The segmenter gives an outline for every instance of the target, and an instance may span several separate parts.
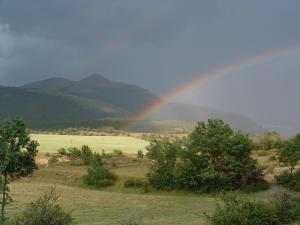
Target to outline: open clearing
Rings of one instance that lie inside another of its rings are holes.
[[[106,152],[110,152],[116,149],[121,150],[125,153],[135,153],[139,150],[145,150],[145,146],[148,145],[148,142],[138,138],[123,136],[88,136],[66,135],[39,134],[31,134],[32,139],[38,141],[40,145],[39,148],[39,152],[44,153],[48,152],[52,153],[56,152],[59,148],[80,147],[83,145],[88,145],[94,150],[92,151],[100,152],[104,149]]]
[[[120,177],[114,186],[96,190],[84,187],[81,182],[80,177],[84,175],[86,167],[82,166],[72,166],[69,164],[60,164],[55,166],[44,167],[34,172],[33,176],[17,181],[11,183],[11,190],[13,201],[8,207],[8,214],[13,215],[21,212],[28,203],[35,200],[44,193],[50,189],[50,187],[55,185],[57,191],[60,195],[60,199],[59,203],[67,210],[71,210],[76,221],[80,225],[119,225],[119,221],[125,218],[133,212],[135,212],[141,216],[145,225],[205,225],[205,219],[204,213],[210,213],[214,210],[217,201],[215,195],[199,195],[188,192],[163,192],[151,190],[148,194],[143,193],[143,189],[137,188],[124,188],[123,184],[125,179],[129,177],[144,177],[144,174],[148,169],[143,165],[119,167],[112,170]],[[271,195],[271,191],[267,191],[249,195],[261,199],[268,199]]]

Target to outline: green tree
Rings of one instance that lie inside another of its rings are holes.
[[[279,161],[285,165],[289,166],[290,172],[292,174],[295,168],[295,167],[300,159],[300,134],[298,134],[292,139],[287,141],[285,145],[281,150],[279,154]]]
[[[35,159],[37,152],[38,143],[35,141],[31,141],[29,134],[23,121],[19,119],[14,119],[10,121],[4,121],[0,122],[0,162],[1,184],[2,197],[1,202],[1,224],[4,224],[5,220],[5,205],[9,202],[10,198],[9,193],[9,179],[16,179],[30,175],[37,167]]]
[[[147,152],[147,156],[152,160],[152,164],[149,172],[147,175],[150,183],[154,187],[158,189],[173,189],[174,185],[174,176],[173,178],[176,163],[177,153],[180,147],[179,143],[172,142],[168,139],[162,139],[160,140],[156,139],[151,141],[149,146],[146,147]]]
[[[230,127],[221,120],[215,119],[211,119],[206,123],[200,121],[189,137],[189,143],[181,155],[180,163],[176,172],[176,180],[177,186],[186,188],[199,190],[200,188],[203,192],[226,190],[231,190],[249,186],[255,186],[262,181],[262,170],[257,166],[257,162],[251,158],[251,150],[253,149],[253,145],[249,137],[238,132],[234,132]]]

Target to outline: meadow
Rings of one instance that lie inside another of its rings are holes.
[[[132,160],[119,158],[119,161],[127,162],[111,170],[118,175],[118,182],[113,186],[96,190],[83,185],[80,178],[84,175],[86,167],[82,166],[73,166],[67,163],[58,164],[47,167],[42,167],[30,177],[12,183],[11,188],[13,201],[8,207],[8,213],[12,215],[19,212],[30,202],[35,200],[44,193],[54,186],[60,195],[59,203],[67,210],[71,211],[78,224],[83,225],[120,225],[119,221],[127,217],[132,213],[141,216],[145,225],[205,225],[205,213],[211,213],[215,208],[218,199],[218,195],[203,195],[177,191],[163,192],[152,190],[148,193],[144,193],[142,189],[136,188],[124,188],[123,183],[129,177],[135,177],[144,178],[147,170],[143,162],[133,165]],[[270,191],[251,194],[252,198],[267,199],[272,196]]]
[[[108,152],[118,148],[127,154],[108,157],[103,159],[105,167],[107,168],[117,176],[117,182],[112,186],[97,189],[84,184],[82,177],[86,174],[87,167],[82,164],[75,164],[71,161],[67,161],[49,162],[49,164],[43,165],[29,177],[11,182],[11,194],[13,201],[8,205],[7,209],[8,215],[14,215],[19,213],[25,208],[27,204],[37,199],[44,193],[50,190],[51,187],[55,187],[60,196],[59,203],[64,209],[71,212],[78,225],[121,225],[120,221],[133,214],[141,217],[144,225],[202,225],[206,224],[205,214],[211,214],[215,209],[217,203],[221,201],[219,194],[202,194],[176,190],[170,191],[160,191],[156,190],[151,187],[147,191],[142,187],[134,187],[126,188],[124,185],[127,180],[131,178],[136,178],[142,180],[146,180],[146,175],[151,164],[151,160],[147,158],[139,158],[134,154],[139,150],[144,150],[148,142],[138,138],[123,136],[86,136],[66,135],[32,134],[32,139],[36,140],[40,143],[38,159],[45,159],[49,160],[52,156],[57,156],[57,149],[61,148],[76,147],[86,144],[90,146],[94,151],[101,152],[103,149]],[[279,168],[279,165],[274,161],[270,161],[270,156],[274,155],[276,151],[270,151],[266,154],[262,155],[257,152],[253,152],[253,157],[256,158],[261,165],[267,165],[269,169]],[[253,199],[258,199],[266,201],[272,198],[273,191],[271,190],[248,194],[240,192],[236,193],[239,195],[245,195]],[[266,178],[272,183],[274,174],[270,174]]]
[[[101,153],[103,149],[106,152],[110,152],[116,149],[121,150],[125,153],[129,153],[134,154],[139,150],[145,150],[145,146],[149,143],[148,142],[134,137],[120,136],[90,136],[68,135],[64,135],[42,134],[31,134],[31,137],[33,140],[37,140],[40,145],[39,150],[40,153],[56,153],[59,148],[80,147],[83,145],[88,145],[95,151]]]

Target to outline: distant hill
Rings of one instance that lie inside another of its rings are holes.
[[[22,87],[28,88],[32,88],[39,89],[47,91],[51,90],[65,94],[71,95],[106,103],[109,105],[119,108],[132,113],[137,112],[146,107],[158,98],[149,91],[145,89],[141,88],[137,86],[128,84],[109,80],[98,74],[93,74],[79,81],[71,81],[64,79],[49,79],[28,84]]]
[[[35,89],[43,90],[47,91],[56,92],[62,92],[64,89],[69,87],[75,84],[77,82],[63,78],[59,78],[55,77],[56,78],[51,78],[46,80],[38,81],[22,86],[22,88]]]
[[[64,127],[77,126],[92,126],[109,125],[120,126],[126,122],[126,120],[136,113],[141,111],[152,103],[158,100],[158,97],[147,90],[134,85],[112,81],[98,74],[93,74],[79,81],[75,81],[62,78],[52,78],[31,83],[18,88],[6,87],[0,86],[0,118],[6,118],[18,116],[22,117],[31,127],[36,128]],[[249,133],[263,132],[263,129],[250,119],[244,116],[224,111],[186,104],[178,103],[170,103],[163,108],[147,117],[145,122],[140,123],[140,125],[132,128],[133,130],[144,131],[171,131],[183,129],[191,129],[196,121],[205,120],[209,118],[220,118],[231,125],[234,128]]]
[[[47,124],[65,124],[80,123],[107,117],[119,117],[122,113],[114,109],[94,103],[90,100],[82,99],[77,97],[64,95],[57,93],[53,93],[32,89],[4,87],[0,87],[0,118],[22,117],[30,125],[34,127],[47,126]]]
[[[190,126],[191,122],[195,123],[198,121],[205,121],[211,118],[222,118],[225,122],[230,124],[232,128],[248,133],[258,133],[265,132],[265,129],[261,127],[256,123],[252,120],[245,116],[221,110],[192,105],[191,104],[177,103],[170,103],[158,111],[151,114],[147,119],[158,120],[167,120],[184,121]]]

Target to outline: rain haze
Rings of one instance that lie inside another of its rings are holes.
[[[75,0],[1,0],[0,5],[0,85],[17,86],[34,81],[54,77],[64,77],[77,80],[95,72],[101,74],[109,79],[137,85],[145,88],[162,97],[177,87],[186,83],[217,67],[278,48],[300,48],[300,0],[254,0],[250,1],[242,0],[202,0],[196,1],[156,0],[150,1],[134,0],[81,1]],[[266,128],[290,134],[300,130],[300,50],[292,53],[283,55],[209,80],[184,93],[172,101],[188,103],[230,111],[247,116]]]

